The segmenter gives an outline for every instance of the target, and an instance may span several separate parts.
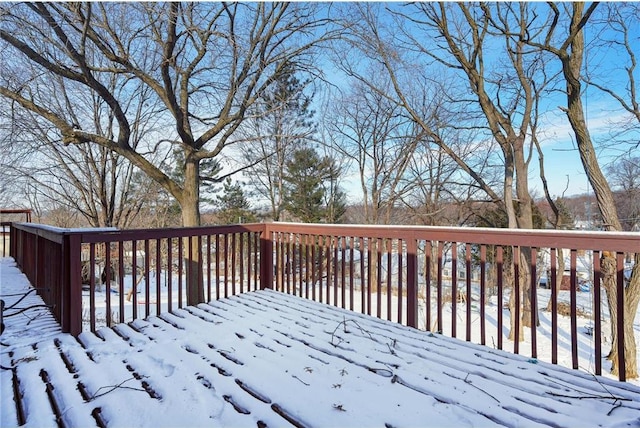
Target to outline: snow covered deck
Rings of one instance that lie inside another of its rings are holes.
[[[2,335],[1,408],[0,426],[174,426],[287,426],[453,426],[638,426],[640,422],[640,387],[590,375],[366,316],[272,291],[257,291],[101,330],[96,333],[82,333],[78,340],[62,333],[43,307],[8,317],[19,308],[41,303],[33,293],[5,314],[6,329]],[[0,260],[1,297],[9,307],[27,290],[28,284],[14,264]]]

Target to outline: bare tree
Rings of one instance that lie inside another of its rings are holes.
[[[616,160],[606,168],[607,174],[614,189],[618,190],[614,196],[622,225],[625,230],[636,230],[640,225],[640,157],[628,155],[620,158]]]
[[[543,30],[527,41],[528,45],[549,52],[559,61],[566,86],[567,106],[562,108],[570,122],[583,166],[595,195],[599,210],[606,230],[622,230],[611,188],[601,169],[585,117],[585,108],[582,98],[585,45],[584,31],[599,3],[592,3],[588,7],[583,3],[559,4],[550,3],[546,23]],[[616,261],[612,254],[605,252],[601,261],[603,276],[603,284],[606,291],[612,323],[616,320],[619,309],[624,311],[624,332],[625,374],[626,378],[638,378],[635,337],[633,322],[640,300],[640,253],[635,254],[635,263],[630,280],[622,290],[624,294],[624,308],[617,308]],[[617,365],[618,361],[618,340],[615,325],[612,325],[612,348],[608,357],[612,362],[612,374],[618,374],[620,369]]]
[[[394,207],[398,205],[402,194],[407,190],[402,188],[403,179],[420,139],[420,133],[411,120],[403,115],[400,107],[378,92],[369,91],[367,87],[361,83],[355,82],[350,91],[335,102],[331,115],[324,121],[327,125],[326,134],[330,136],[332,149],[343,155],[348,162],[357,168],[362,198],[364,221],[369,224],[389,224]]]
[[[283,65],[291,61],[307,71],[312,66],[311,50],[318,42],[320,29],[327,21],[315,18],[316,6],[288,3],[63,3],[27,3],[3,5],[0,9],[2,17],[0,55],[5,68],[0,86],[0,94],[45,119],[64,144],[96,144],[122,156],[158,183],[177,200],[181,208],[183,226],[194,226],[200,224],[200,165],[203,160],[220,156],[223,149],[234,143],[234,133],[241,125],[249,108],[283,71]],[[110,139],[93,129],[81,129],[74,126],[72,119],[55,111],[42,91],[54,77],[77,83],[86,93],[104,100],[117,124],[117,133]],[[134,147],[131,142],[133,118],[127,108],[128,96],[110,92],[107,82],[115,74],[149,88],[163,108],[156,113],[168,126],[152,138],[147,139],[144,147]],[[183,152],[182,180],[178,181],[167,174],[147,155],[171,152],[175,147]],[[203,288],[195,283],[198,269],[189,269],[195,276],[188,281],[188,303],[193,304],[204,300]]]
[[[377,6],[354,5],[355,17],[350,24],[353,48],[361,47],[363,53],[384,66],[394,89],[393,96],[420,127],[425,135],[446,152],[489,198],[507,213],[509,228],[533,228],[532,203],[528,185],[528,171],[533,151],[527,137],[531,131],[531,118],[534,113],[534,100],[540,95],[546,81],[543,56],[530,53],[525,43],[529,29],[510,15],[527,13],[526,5],[514,4],[481,5],[419,3],[403,7],[390,8],[395,19],[392,34],[385,34],[383,22],[377,16]],[[492,138],[501,149],[503,171],[501,187],[494,187],[436,131],[438,115],[425,117],[417,107],[420,103],[412,92],[407,90],[408,84],[416,73],[424,73],[425,69],[444,71],[458,76],[458,84],[464,83],[464,91],[459,90],[463,97],[451,100],[451,109],[460,112],[457,123],[463,126],[470,123],[465,116],[476,118],[480,114],[486,124],[486,138]],[[526,272],[521,272],[523,311],[519,329],[531,323],[530,286]],[[354,65],[345,59],[346,71],[361,76]],[[503,28],[519,37],[505,38],[499,34]],[[525,260],[531,255],[524,250],[522,267],[531,265]],[[381,89],[369,82],[371,89],[383,93]],[[500,61],[496,56],[496,48],[504,59]],[[514,337],[514,316],[510,337]],[[531,81],[538,81],[538,86],[534,88]]]
[[[105,147],[86,143],[63,146],[57,133],[52,131],[50,123],[31,111],[8,104],[1,114],[11,126],[6,129],[9,137],[2,146],[5,151],[15,151],[21,154],[21,163],[10,157],[0,159],[3,169],[10,172],[32,189],[30,196],[40,200],[39,206],[65,207],[82,215],[86,221],[85,226],[127,228],[136,217],[146,198],[133,194],[133,176],[135,168],[127,159]],[[59,78],[51,80],[48,88],[49,108],[62,116],[71,118],[74,127],[78,129],[93,129],[104,138],[112,138],[116,131],[116,123],[106,104],[98,97],[85,97],[81,90],[76,90],[76,85]],[[155,131],[152,117],[155,107],[142,87],[132,91],[129,80],[113,77],[109,84],[110,91],[116,93],[125,91],[130,98],[128,105],[133,119],[131,143],[136,148],[146,136]]]
[[[442,148],[436,141],[446,141],[448,146],[492,187],[499,186],[499,168],[494,167],[500,160],[495,158],[496,149],[494,141],[482,138],[482,128],[475,125],[471,116],[465,126],[459,126],[457,115],[449,111],[449,100],[456,97],[453,91],[448,90],[454,83],[445,76],[439,83],[418,78],[414,80],[413,92],[424,94],[420,103],[416,103],[415,107],[422,117],[435,117],[433,130],[438,136],[436,140],[425,136],[420,140],[404,178],[406,193],[402,198],[402,202],[411,212],[415,223],[427,225],[464,225],[469,218],[475,201],[485,201],[486,195],[476,184]],[[432,93],[428,90],[428,86],[438,88]],[[460,209],[450,209],[453,205]]]

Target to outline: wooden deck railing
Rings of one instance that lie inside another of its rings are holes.
[[[206,301],[261,288],[269,288],[411,326],[503,349],[558,363],[558,344],[571,348],[571,367],[578,368],[578,351],[592,354],[595,374],[602,374],[603,342],[610,321],[601,285],[600,258],[606,250],[616,258],[617,318],[613,323],[620,344],[624,343],[623,317],[632,315],[623,313],[626,258],[630,253],[640,252],[640,233],[624,233],[395,226],[321,225],[282,223],[260,224],[153,230],[65,230],[26,224],[12,225],[12,256],[58,317],[64,330],[74,334],[162,313],[186,306],[186,284],[194,265],[183,260],[197,260],[197,281],[204,286]],[[579,349],[578,318],[587,311],[593,333],[588,349]],[[536,326],[542,317],[538,309],[549,304],[549,331],[540,333],[538,328],[521,328],[521,322]],[[541,355],[538,348],[538,334],[550,335],[552,355]],[[560,307],[567,307],[571,325],[566,333],[558,330]],[[548,302],[538,302],[539,285],[546,278]],[[624,352],[619,348],[619,367],[624,367]],[[513,304],[513,317],[506,311],[510,297]],[[505,330],[513,330],[512,341],[505,339]],[[521,348],[522,333],[527,337],[527,349]],[[579,298],[588,302],[589,308],[580,308]],[[590,290],[587,294],[578,291],[581,285]],[[564,272],[560,260],[568,260]]]
[[[32,209],[0,209],[0,257],[7,257],[10,253],[10,228],[11,222],[18,221],[22,221],[31,222]]]

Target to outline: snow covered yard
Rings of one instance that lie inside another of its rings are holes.
[[[93,426],[104,423],[109,426],[354,426],[640,426],[640,387],[551,365],[527,358],[410,328],[273,291],[257,291],[156,316],[92,333],[83,333],[78,340],[61,332],[46,309],[38,308],[5,319],[6,329],[2,336],[2,411],[0,426],[54,426]],[[0,260],[1,295],[9,307],[30,287],[11,259]],[[13,398],[15,382],[26,421],[22,421]],[[15,308],[40,304],[33,292]]]

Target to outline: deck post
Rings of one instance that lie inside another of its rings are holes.
[[[9,224],[9,256],[13,258],[15,261],[17,258],[17,236],[18,232],[16,228],[14,227],[13,222]],[[6,241],[5,239],[5,243],[6,245]]]
[[[616,257],[617,280],[616,281],[616,303],[617,309],[616,332],[618,359],[618,375],[621,382],[626,382],[625,344],[625,329],[624,324],[625,314],[624,312],[625,308],[624,304],[625,292],[624,257],[624,253],[620,252],[617,252]]]
[[[63,331],[71,334],[77,337],[82,331],[82,301],[81,266],[80,253],[81,255],[81,236],[77,234],[70,234],[66,233],[63,235],[62,254],[62,276],[61,287],[62,285],[60,304],[62,305],[61,312],[61,326]]]
[[[271,230],[266,224],[260,236],[260,289],[273,289],[273,243],[271,235]]]
[[[415,238],[411,239],[407,239],[407,325],[411,327],[418,328],[418,286],[417,281],[418,277],[417,248],[417,242]]]

